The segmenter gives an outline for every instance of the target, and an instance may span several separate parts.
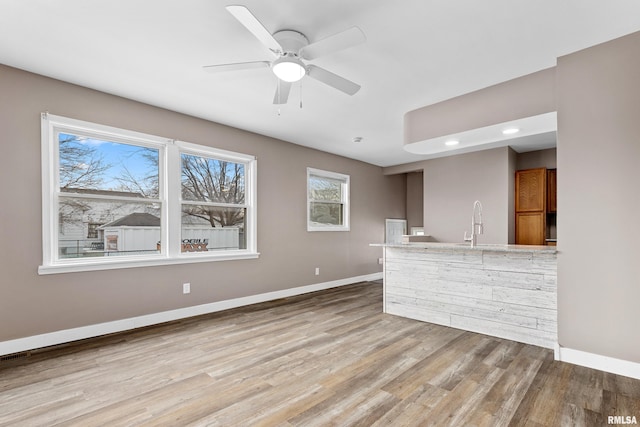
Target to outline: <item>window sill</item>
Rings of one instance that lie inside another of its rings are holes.
[[[144,267],[172,265],[196,263],[251,259],[255,259],[259,258],[260,252],[249,252],[244,251],[236,253],[212,254],[201,255],[199,254],[193,254],[186,256],[180,256],[171,258],[165,257],[150,257],[131,259],[127,260],[86,262],[82,263],[70,262],[64,262],[48,265],[42,265],[38,267],[38,275],[44,275],[66,273],[94,271],[118,269]]]
[[[350,227],[329,227],[331,226],[323,227],[318,227],[308,226],[307,229],[308,232],[329,232],[333,231],[334,232],[346,232],[350,231]]]

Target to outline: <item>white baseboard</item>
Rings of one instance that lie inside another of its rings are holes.
[[[559,343],[556,342],[554,345],[554,360],[559,361],[560,359],[560,354],[561,348],[559,344]]]
[[[599,370],[636,379],[640,379],[640,363],[633,362],[601,355],[586,352],[559,346],[556,360]]]
[[[288,289],[194,306],[125,319],[86,326],[0,342],[0,355],[6,355],[70,342],[157,324],[249,305],[308,293],[365,281],[370,281],[382,279],[382,272],[359,276]]]

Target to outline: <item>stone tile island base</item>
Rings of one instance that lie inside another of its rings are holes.
[[[557,342],[557,257],[555,248],[546,246],[490,245],[479,245],[473,248],[468,245],[437,243],[411,243],[392,245],[375,245],[384,247],[384,312],[391,314],[553,349]]]

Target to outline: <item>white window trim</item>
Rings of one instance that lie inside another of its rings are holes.
[[[307,167],[307,189],[306,194],[307,202],[306,206],[307,216],[307,231],[311,232],[320,231],[350,231],[350,177],[349,175]],[[311,200],[309,196],[309,179],[311,175],[346,181],[345,189],[343,187],[342,201],[343,199],[344,210],[343,214],[344,224],[339,226],[325,225],[323,226],[311,225],[310,210]]]
[[[42,203],[43,261],[38,270],[38,274],[49,274],[178,264],[258,258],[257,245],[257,190],[257,161],[255,156],[242,154],[107,126],[54,115],[42,112],[41,121]],[[59,130],[93,135],[99,138],[117,142],[130,143],[158,149],[160,154],[159,163],[159,184],[160,192],[158,201],[161,205],[161,241],[168,243],[162,245],[161,254],[129,256],[124,259],[117,257],[78,259],[57,259],[58,219],[56,197],[58,177],[58,152],[53,139]],[[246,165],[245,172],[246,191],[245,195],[246,213],[246,249],[196,253],[180,253],[181,215],[181,168],[180,153],[187,153],[204,155],[218,159],[240,162]]]

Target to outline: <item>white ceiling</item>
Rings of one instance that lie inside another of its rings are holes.
[[[272,32],[288,28],[304,33],[312,42],[356,25],[367,35],[366,43],[312,62],[362,85],[361,91],[351,97],[306,77],[302,81],[302,95],[296,83],[287,104],[279,108],[272,104],[277,80],[268,68],[224,74],[208,74],[201,69],[205,65],[240,61],[269,60],[274,57],[223,7],[235,0],[115,0],[103,1],[71,0],[0,0],[0,59],[1,63],[187,114],[382,166],[411,162],[430,157],[403,150],[403,116],[408,111],[556,65],[557,57],[640,30],[640,0],[546,0],[524,1],[502,0],[349,0],[246,0],[241,2]],[[361,143],[352,143],[356,136],[364,137]]]

